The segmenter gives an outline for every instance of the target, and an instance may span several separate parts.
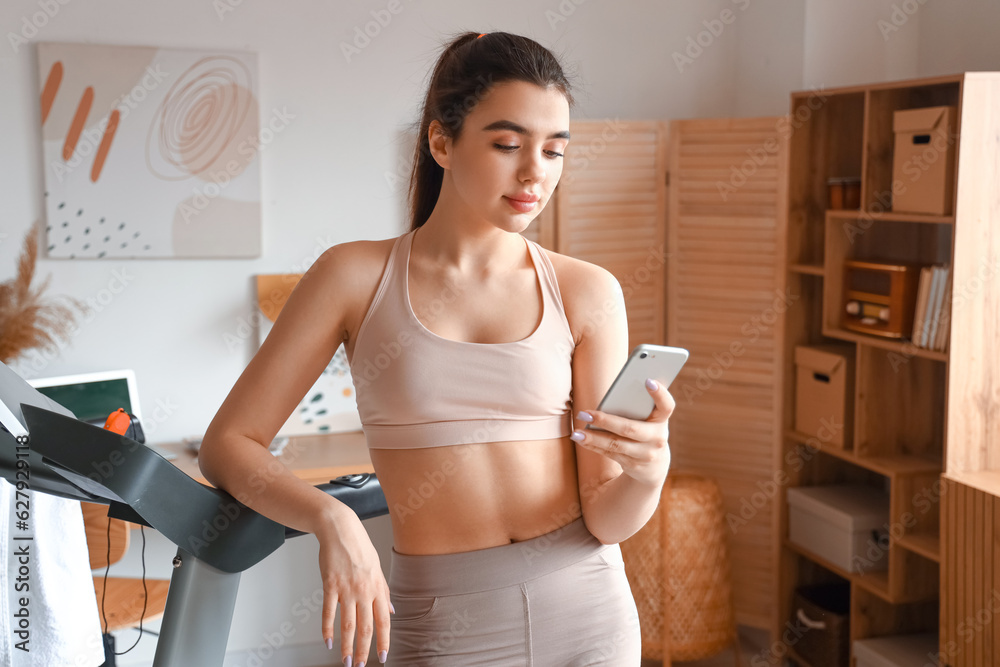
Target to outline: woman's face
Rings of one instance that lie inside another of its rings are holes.
[[[502,229],[513,232],[522,232],[546,205],[561,176],[565,151],[569,140],[569,105],[565,96],[555,87],[544,88],[522,81],[496,83],[467,115],[458,140],[444,139],[446,151],[438,160],[446,170],[445,181],[449,180],[460,205]]]

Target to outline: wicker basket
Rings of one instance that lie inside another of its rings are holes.
[[[671,473],[664,488],[660,503],[650,520],[640,531],[621,544],[626,571],[639,613],[642,638],[642,655],[643,659],[672,660],[696,660],[714,656],[737,640],[732,601],[730,571],[722,497],[716,482],[701,476]],[[664,642],[669,633],[668,655],[664,656]]]

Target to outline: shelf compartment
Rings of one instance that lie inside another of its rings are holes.
[[[789,431],[785,433],[789,439],[867,470],[892,479],[903,476],[933,473],[939,474],[941,470],[941,462],[917,456],[898,455],[878,456],[858,456],[853,450],[846,450],[821,442],[817,438],[794,431]]]
[[[841,340],[865,345],[895,352],[904,358],[913,357],[940,362],[948,362],[949,352],[939,352],[914,346],[909,340],[901,342],[893,340],[880,338],[846,330],[835,327],[824,327],[822,332],[824,336]]]
[[[890,546],[888,554],[889,562],[889,582],[890,596],[894,599],[900,599],[907,595],[910,599],[933,599],[940,596],[940,562],[929,559],[914,551],[901,548],[895,543]]]
[[[817,264],[823,259],[823,228],[824,212],[828,206],[827,178],[861,175],[865,106],[865,94],[860,91],[837,94],[817,94],[811,91],[792,94],[789,121],[792,132],[789,143],[790,163],[803,167],[789,171],[788,254],[796,263]]]
[[[904,222],[908,223],[929,224],[955,225],[955,215],[941,216],[912,213],[879,212],[859,210],[828,209],[826,213],[827,217],[842,219],[857,219],[877,221]]]
[[[888,349],[895,349],[907,355],[943,360],[947,360],[947,354],[918,347],[911,342],[912,324],[897,338],[882,337],[858,332],[850,339],[842,324],[842,313],[844,306],[844,265],[847,260],[854,260],[923,266],[935,264],[951,264],[954,227],[949,225],[932,225],[920,223],[882,220],[877,221],[827,214],[824,262],[825,268],[823,318],[824,335],[858,341],[878,341]]]
[[[928,534],[916,533],[903,536],[897,539],[895,543],[901,547],[918,554],[926,558],[935,562],[940,563],[941,542],[939,534]]]
[[[856,357],[855,384],[855,451],[859,457],[905,456],[929,459],[940,462],[943,456],[946,373],[947,365],[918,357],[906,358],[894,352],[867,345],[859,345]]]
[[[786,538],[782,541],[785,547],[810,560],[841,577],[873,593],[882,599],[891,603],[900,601],[889,599],[889,587],[888,572],[870,572],[863,574],[851,573],[845,570],[824,558],[796,544]]]
[[[892,487],[892,519],[902,530],[895,530],[893,537],[897,543],[910,551],[936,563],[940,563],[940,538],[941,498],[944,492],[944,481],[940,473],[927,473],[903,477]]]
[[[862,199],[865,209],[891,211],[891,195],[893,188],[893,158],[895,135],[893,125],[894,111],[939,106],[959,106],[961,83],[957,81],[944,81],[902,88],[873,89],[866,92],[866,109],[864,129],[864,141],[867,148],[862,186]],[[954,213],[954,196],[951,202],[949,213]]]
[[[851,640],[902,634],[911,634],[938,631],[938,600],[927,600],[894,604],[890,603],[859,586],[853,586],[851,593]]]

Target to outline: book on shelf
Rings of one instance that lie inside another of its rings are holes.
[[[922,343],[922,347],[927,348],[931,348],[936,334],[939,315],[944,289],[945,272],[943,267],[939,266],[934,266],[934,283],[932,287],[932,292],[931,299],[928,305],[929,321],[925,329],[925,333]]]
[[[952,293],[952,278],[953,274],[949,267],[946,267],[947,275],[943,295],[937,330],[932,350],[943,352],[946,350],[948,341],[948,334],[950,330],[950,324]]]
[[[937,351],[943,351],[947,344],[947,333],[950,314],[951,270],[949,265],[932,265],[921,269],[914,312],[914,321],[911,341],[916,346]]]
[[[931,267],[923,267],[920,271],[917,294],[917,300],[915,304],[913,330],[911,338],[911,342],[915,345],[919,345],[923,329],[925,318],[927,301],[929,294],[932,271]]]

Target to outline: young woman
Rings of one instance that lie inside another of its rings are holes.
[[[546,250],[520,235],[547,203],[560,177],[569,137],[570,86],[555,56],[531,39],[505,33],[465,33],[448,44],[435,67],[424,105],[411,184],[411,229],[395,239],[341,243],[327,250],[302,277],[262,347],[238,380],[206,432],[199,461],[206,478],[267,517],[317,536],[324,595],[322,630],[330,647],[339,602],[342,660],[356,667],[368,662],[373,636],[379,661],[400,665],[639,665],[640,625],[617,543],[636,533],[653,514],[669,465],[668,420],[675,403],[665,387],[646,383],[657,407],[647,421],[625,419],[594,410],[628,355],[627,325],[622,290],[611,274],[600,267]],[[346,346],[371,459],[389,505],[394,538],[388,583],[363,524],[350,509],[282,469],[262,491],[248,480],[273,461],[266,446],[342,342]],[[604,430],[582,430],[587,421]]]

